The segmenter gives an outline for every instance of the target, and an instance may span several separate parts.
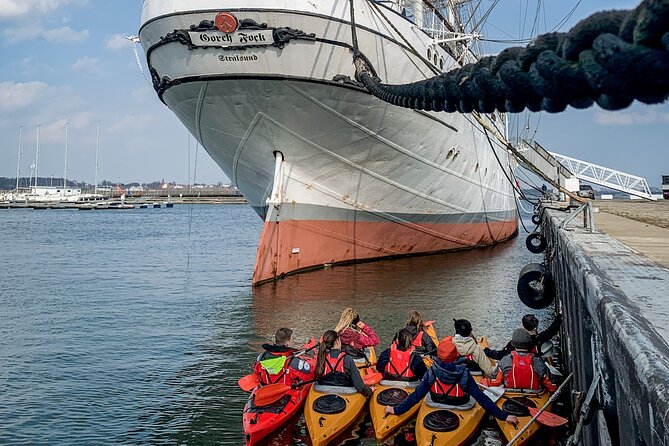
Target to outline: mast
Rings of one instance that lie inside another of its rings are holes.
[[[39,162],[39,151],[40,145],[39,147],[40,131],[40,124],[37,125],[36,134],[36,144],[35,167],[35,188],[39,187],[38,186],[38,182]]]
[[[99,120],[97,125],[96,142],[96,151],[95,172],[95,181],[94,194],[97,195],[98,186],[98,182],[99,156],[99,144],[100,126],[100,122]]]
[[[67,172],[68,150],[68,134],[69,122],[66,122],[65,127],[65,157],[64,170],[63,185],[63,189],[67,189]],[[62,192],[65,194],[65,190]]]
[[[19,140],[18,153],[17,169],[16,180],[16,192],[18,195],[19,189],[20,167],[21,156],[22,150],[22,136],[23,126],[20,126]]]

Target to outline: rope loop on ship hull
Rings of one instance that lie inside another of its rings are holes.
[[[373,96],[395,105],[418,110],[469,113],[473,112],[490,113],[494,111],[516,113],[526,110],[560,113],[570,106],[579,110],[590,107],[595,103],[605,110],[618,110],[626,108],[636,100],[648,104],[663,103],[669,96],[669,0],[644,0],[636,9],[598,12],[583,20],[566,33],[551,33],[538,36],[529,46],[507,48],[496,56],[484,57],[476,62],[429,79],[402,85],[383,84],[358,50],[354,51],[356,77]]]

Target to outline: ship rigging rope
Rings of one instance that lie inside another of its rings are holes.
[[[635,100],[648,104],[663,103],[669,96],[669,0],[644,0],[636,9],[598,12],[583,20],[566,33],[550,33],[538,36],[529,46],[507,48],[496,56],[484,57],[476,62],[429,79],[403,85],[384,84],[374,75],[366,60],[358,51],[353,52],[357,79],[376,97],[395,105],[418,110],[470,113],[474,111],[489,113],[495,111],[517,113],[527,109],[534,112],[544,110],[553,113],[563,112],[568,105],[581,110],[596,103],[605,110],[618,110],[626,108]]]

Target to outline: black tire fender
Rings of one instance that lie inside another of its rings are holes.
[[[541,223],[541,215],[539,214],[533,214],[531,218],[533,224],[538,225]]]
[[[527,236],[526,241],[526,246],[528,250],[532,253],[537,254],[543,253],[545,251],[547,244],[545,237],[539,232],[532,232]]]
[[[556,295],[555,283],[551,274],[542,264],[536,263],[532,263],[525,266],[520,272],[517,286],[517,290],[520,300],[527,306],[533,309],[543,309],[549,306],[553,301]]]

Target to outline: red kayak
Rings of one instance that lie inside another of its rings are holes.
[[[245,436],[245,442],[246,446],[256,445],[263,439],[297,415],[302,408],[312,384],[305,384],[294,389],[286,386],[285,394],[270,404],[259,406],[255,406],[255,395],[262,386],[258,386],[254,388],[244,408],[243,417],[243,424]],[[311,376],[307,379],[313,379],[313,374],[315,370],[315,359],[310,357],[298,356],[299,360],[308,362],[312,371]],[[306,348],[311,347],[308,344]]]

